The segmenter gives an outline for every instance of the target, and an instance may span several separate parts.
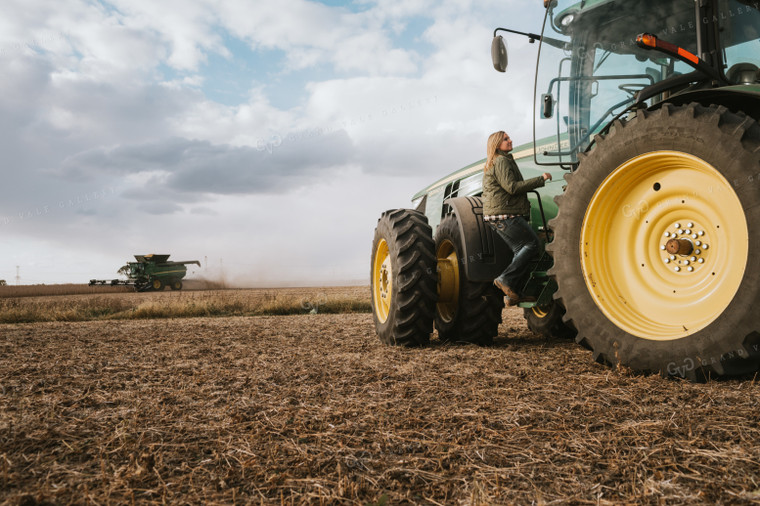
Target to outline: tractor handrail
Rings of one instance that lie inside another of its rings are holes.
[[[536,196],[541,217],[543,224],[543,228],[547,235],[547,242],[552,242],[548,240],[550,231],[548,227],[548,223],[545,215],[543,206],[539,192],[537,190],[533,190],[528,193],[534,193]]]

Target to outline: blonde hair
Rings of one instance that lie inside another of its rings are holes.
[[[494,157],[496,156],[496,152],[504,139],[505,131],[499,131],[490,135],[487,142],[487,157],[486,162],[484,168],[484,172],[488,170],[494,163]]]

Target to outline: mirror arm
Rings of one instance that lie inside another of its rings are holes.
[[[529,38],[529,43],[533,43],[537,40],[541,41],[542,37],[536,34],[523,32],[499,27],[494,30],[494,37],[496,37],[498,31],[502,31],[516,34],[525,36]]]
[[[498,31],[502,31],[516,34],[521,35],[528,37],[530,43],[533,43],[537,40],[550,45],[554,47],[562,49],[566,48],[567,44],[565,42],[555,39],[547,37],[542,36],[537,34],[518,31],[500,27],[494,30],[494,36],[495,38]]]

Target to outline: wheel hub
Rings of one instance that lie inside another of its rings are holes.
[[[663,262],[672,268],[674,272],[688,274],[696,274],[705,264],[709,258],[708,251],[710,247],[707,234],[702,226],[693,221],[689,221],[684,224],[676,223],[664,231],[663,236],[667,241],[660,248]]]
[[[380,276],[379,281],[380,293],[381,299],[387,300],[389,295],[390,277],[390,264],[389,257],[386,258],[381,265]]]
[[[459,301],[460,281],[459,277],[458,258],[455,247],[451,241],[445,240],[440,244],[436,253],[437,259],[438,281],[438,295],[437,310],[443,321],[448,322],[453,320],[457,312]]]
[[[372,274],[372,291],[375,313],[379,321],[384,323],[387,319],[390,311],[393,283],[393,273],[390,253],[388,245],[385,240],[380,240],[376,248],[374,259]]]

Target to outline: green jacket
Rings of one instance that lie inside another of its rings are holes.
[[[525,181],[512,155],[498,149],[492,167],[484,172],[483,181],[483,215],[530,215],[530,204],[526,192],[545,186],[545,182],[542,175]]]

